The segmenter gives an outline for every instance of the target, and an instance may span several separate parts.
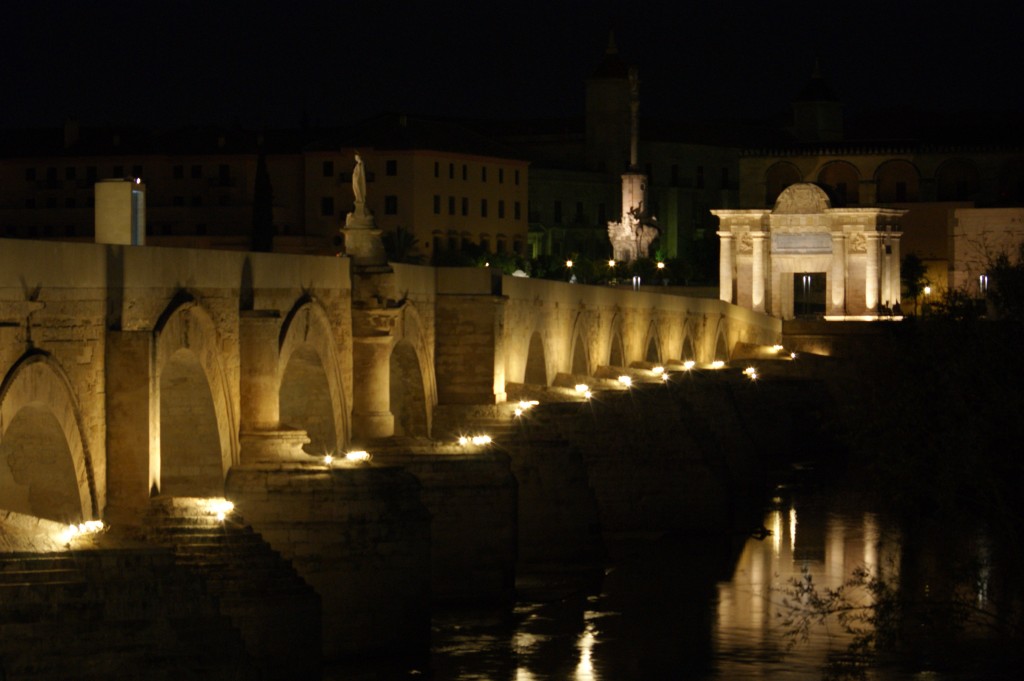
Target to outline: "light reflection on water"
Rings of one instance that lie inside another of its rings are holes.
[[[463,614],[443,614],[435,619],[434,644],[429,665],[334,676],[326,678],[365,679],[423,678],[438,681],[618,681],[634,679],[728,680],[756,679],[778,681],[820,678],[829,654],[842,653],[850,639],[834,627],[812,630],[808,641],[791,648],[780,620],[782,589],[808,569],[819,588],[840,586],[858,565],[895,576],[899,568],[899,537],[879,516],[863,512],[839,512],[811,503],[784,502],[769,511],[762,522],[771,534],[762,539],[737,537],[723,539],[679,537],[634,545],[619,553],[613,564],[589,583],[581,579],[573,590],[564,583],[546,592],[528,592],[509,617],[489,615],[474,619]],[[923,680],[946,681],[954,677],[895,669],[868,671],[863,678],[881,681]],[[860,593],[861,602],[868,602],[868,594]]]

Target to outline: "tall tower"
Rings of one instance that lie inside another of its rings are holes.
[[[819,64],[816,59],[811,78],[792,103],[794,119],[793,133],[802,141],[832,141],[841,140],[843,136],[843,127],[842,106],[837,96],[821,75]]]
[[[603,60],[596,70],[586,81],[586,160],[589,169],[617,174],[627,169],[630,128],[631,100],[629,69],[619,55],[613,34],[609,32],[609,39]]]

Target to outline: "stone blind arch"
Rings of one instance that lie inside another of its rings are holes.
[[[91,454],[84,438],[80,411],[71,388],[71,384],[59,363],[47,353],[36,351],[25,355],[16,362],[6,374],[0,387],[0,445],[6,438],[9,427],[22,409],[35,406],[45,409],[55,418],[70,455],[82,521],[99,518],[94,467]]]
[[[768,168],[765,173],[765,206],[772,206],[783,191],[791,185],[800,183],[803,179],[798,167],[792,163],[780,160]]]
[[[876,169],[874,176],[876,184],[876,202],[881,203],[889,203],[919,200],[919,188],[920,172],[914,164],[906,160],[900,159],[891,159],[880,164]]]
[[[329,318],[322,305],[311,296],[304,296],[297,301],[286,316],[279,335],[279,353],[277,379],[279,390],[284,382],[289,363],[296,354],[310,348],[319,360],[323,370],[323,378],[326,383],[332,418],[333,441],[327,444],[335,452],[342,452],[350,434],[349,411],[347,407],[338,352]]]
[[[847,161],[836,160],[829,162],[822,166],[817,177],[817,183],[828,192],[834,206],[839,207],[858,204],[860,200],[859,193],[860,173],[856,166]]]
[[[228,470],[239,461],[238,420],[230,397],[231,393],[221,360],[223,350],[215,324],[210,314],[189,293],[181,292],[171,302],[160,317],[154,330],[155,342],[155,366],[153,408],[160,414],[161,376],[172,360],[173,356],[181,350],[193,353],[206,379],[212,401],[219,443],[222,480],[226,477]],[[156,447],[160,447],[160,419],[157,415],[154,426]],[[161,461],[158,451],[154,460]]]

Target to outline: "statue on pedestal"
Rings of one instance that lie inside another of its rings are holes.
[[[382,231],[377,228],[372,214],[366,207],[367,190],[365,166],[360,155],[357,152],[354,156],[356,162],[352,172],[352,186],[354,198],[354,209],[346,215],[345,223],[341,231],[344,237],[345,253],[352,258],[355,265],[359,267],[384,267],[388,262],[380,236]]]
[[[352,174],[352,180],[353,192],[356,206],[365,205],[366,193],[366,185],[364,165],[360,155],[357,152],[354,157],[356,164]]]

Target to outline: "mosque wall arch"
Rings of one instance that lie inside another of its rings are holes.
[[[52,357],[39,351],[24,356],[11,367],[0,386],[0,507],[63,522],[76,522],[98,518],[99,510],[96,496],[94,465],[82,432],[80,411],[65,373]]]
[[[769,167],[765,173],[765,206],[772,206],[783,191],[791,185],[803,181],[802,174],[795,164],[781,160]]]
[[[855,205],[860,203],[860,173],[856,166],[848,161],[830,161],[821,167],[817,175],[817,183],[825,188],[833,202],[835,206]]]
[[[909,161],[900,159],[893,159],[882,162],[876,169],[874,175],[876,186],[876,202],[883,203],[914,202],[919,200],[920,173],[917,167]]]

